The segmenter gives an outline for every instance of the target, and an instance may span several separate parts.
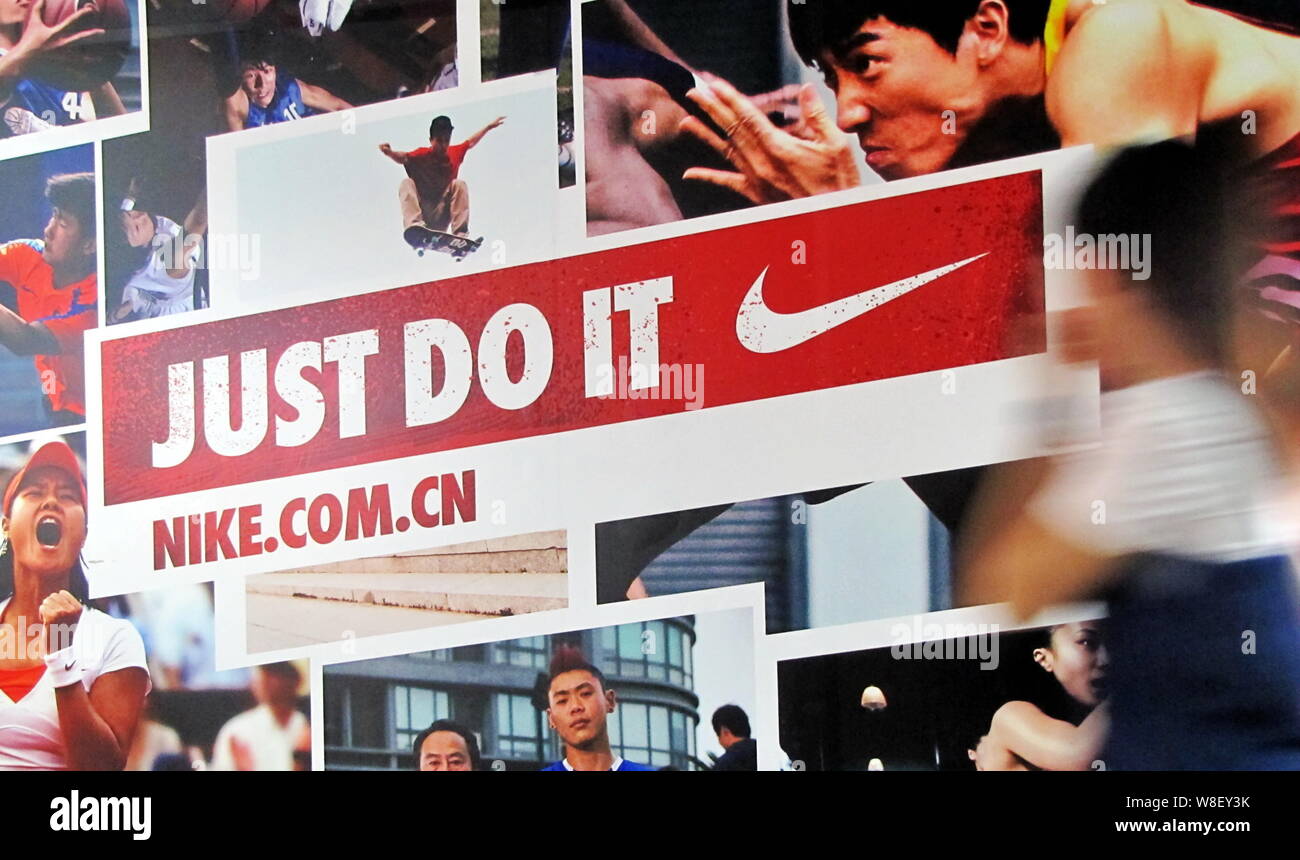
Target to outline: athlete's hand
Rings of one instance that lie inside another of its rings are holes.
[[[764,111],[786,94],[782,91],[762,96],[757,104],[720,78],[705,75],[708,87],[689,90],[688,95],[726,134],[725,140],[695,116],[684,117],[678,127],[700,138],[737,168],[738,173],[699,167],[687,169],[682,178],[703,181],[729,188],[760,204],[856,187],[860,181],[849,137],[837,128],[810,85],[802,86],[796,95],[801,119],[795,123],[793,134],[775,126]]]
[[[378,148],[385,155],[392,155],[393,150],[390,144],[385,142],[380,144]]]
[[[490,122],[487,126],[487,130],[495,129],[503,124],[505,120],[505,116],[500,116]]]
[[[110,324],[115,323],[119,323],[127,319],[130,315],[132,311],[132,307],[129,302],[125,302],[120,305],[110,314],[109,319]]]
[[[123,230],[128,242],[132,247],[139,248],[150,244],[156,232],[152,218],[145,213],[135,210],[121,212],[121,218]]]
[[[797,84],[789,84],[771,92],[746,96],[763,114],[770,118],[775,114],[780,117],[775,122],[777,127],[797,137],[806,139],[811,136],[800,107],[799,96],[803,86]]]
[[[46,654],[71,646],[76,626],[81,616],[83,608],[79,601],[65,589],[48,596],[39,606],[39,614],[45,637]]]
[[[76,29],[81,20],[99,10],[93,1],[78,9],[65,20],[54,26],[46,25],[42,16],[47,0],[36,0],[28,11],[21,36],[13,50],[19,54],[28,56],[60,49],[82,40],[105,33],[101,28]]]

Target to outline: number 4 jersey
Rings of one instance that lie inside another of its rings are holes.
[[[19,80],[8,98],[0,106],[4,121],[0,126],[0,138],[42,130],[49,127],[75,124],[83,119],[82,112],[84,97],[82,93],[66,91],[32,79]],[[0,50],[0,57],[5,52]]]

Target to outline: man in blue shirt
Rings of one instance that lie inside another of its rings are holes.
[[[623,759],[612,752],[606,720],[616,707],[616,693],[606,686],[605,678],[599,669],[586,661],[580,651],[570,646],[560,646],[550,664],[547,713],[549,723],[564,742],[565,757],[561,760],[545,767],[543,771],[652,771],[652,767]]]
[[[269,50],[254,45],[241,59],[238,70],[238,87],[224,102],[227,127],[232,131],[292,121],[316,114],[349,109],[353,106],[322,87],[309,84],[294,76],[281,74]]]

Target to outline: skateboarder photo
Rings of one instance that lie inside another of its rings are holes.
[[[448,115],[438,115],[429,126],[429,146],[407,151],[394,150],[388,142],[379,145],[380,152],[405,168],[408,177],[400,182],[398,193],[406,241],[418,250],[449,248],[458,258],[476,249],[481,241],[469,240],[469,192],[466,182],[458,178],[460,168],[468,152],[492,130],[503,124],[505,117],[498,117],[460,143],[451,144],[453,125]]]
[[[348,295],[384,284],[421,283],[456,270],[499,268],[555,254],[558,234],[570,223],[558,215],[560,192],[554,171],[554,84],[543,75],[490,82],[477,96],[453,91],[409,96],[356,110],[355,127],[329,122],[303,122],[212,139],[209,181],[240,188],[234,214],[222,234],[260,237],[261,248],[275,246],[284,253],[260,255],[256,281],[213,270],[212,290],[242,309],[263,309],[274,295],[277,305],[286,301],[286,290],[304,302],[320,299],[322,282],[336,295]],[[347,180],[303,183],[301,193],[286,196],[272,178],[304,171]],[[189,203],[179,196],[169,209],[177,222]],[[362,265],[357,248],[370,248],[373,265]],[[270,281],[284,286],[273,291],[265,289]]]

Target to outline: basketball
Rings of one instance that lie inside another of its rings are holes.
[[[228,19],[235,23],[243,23],[256,16],[269,4],[270,0],[232,0]]]
[[[97,9],[80,20],[75,29],[103,29],[103,33],[79,41],[40,59],[32,68],[31,77],[61,89],[81,91],[96,87],[113,78],[120,69],[132,44],[132,20],[123,0],[47,0],[41,17],[47,25],[54,26],[64,21],[83,6],[92,5]]]
[[[246,23],[259,14],[270,4],[270,0],[209,0],[211,14],[218,20],[223,20],[237,25]]]

